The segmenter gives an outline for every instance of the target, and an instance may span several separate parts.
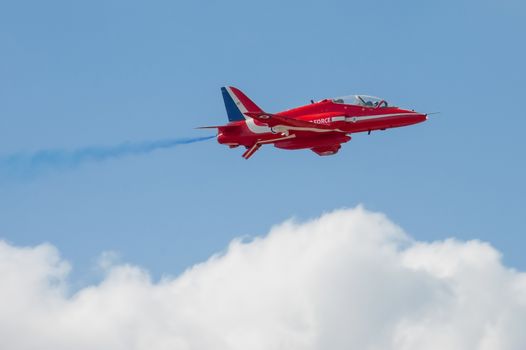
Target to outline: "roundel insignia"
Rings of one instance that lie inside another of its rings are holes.
[[[263,114],[258,117],[261,119],[270,119],[270,116],[268,115]]]
[[[354,124],[357,120],[357,117],[352,117],[351,120]]]

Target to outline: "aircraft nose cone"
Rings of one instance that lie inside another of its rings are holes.
[[[418,122],[422,122],[427,120],[428,118],[427,114],[424,114],[420,113],[416,115],[416,118]]]

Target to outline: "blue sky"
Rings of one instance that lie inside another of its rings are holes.
[[[242,150],[229,150],[211,140],[145,155],[85,164],[73,169],[49,170],[36,177],[4,180],[0,185],[0,237],[20,246],[49,242],[57,246],[66,259],[74,262],[77,279],[90,279],[92,263],[102,251],[118,251],[124,260],[139,264],[158,276],[164,273],[174,274],[224,248],[234,236],[265,234],[271,226],[289,218],[309,218],[334,209],[361,204],[371,210],[383,212],[415,238],[428,241],[450,237],[487,240],[502,252],[506,264],[524,270],[526,170],[524,161],[526,116],[523,109],[526,51],[523,44],[525,5],[520,1],[331,1],[268,1],[254,4],[244,1],[144,1],[83,1],[22,1],[0,4],[0,154],[118,144],[123,142],[210,135],[193,127],[226,122],[226,116],[219,88],[225,84],[239,87],[266,111],[278,111],[326,97],[356,93],[380,96],[397,105],[425,112],[440,111],[440,115],[424,124],[365,135],[357,134],[336,156],[321,158],[309,151],[288,152],[265,147],[249,161],[241,159]]]

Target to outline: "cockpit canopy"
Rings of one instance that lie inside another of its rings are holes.
[[[388,103],[384,100],[380,98],[372,96],[362,95],[350,95],[346,96],[334,98],[331,100],[335,103],[353,105],[369,107],[387,107]]]

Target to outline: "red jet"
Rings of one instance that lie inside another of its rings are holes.
[[[427,115],[410,110],[403,109],[389,105],[385,100],[375,97],[363,95],[354,95],[323,100],[299,107],[273,114],[265,112],[251,100],[241,91],[234,87],[222,87],[221,89],[229,121],[228,125],[205,127],[218,129],[217,141],[221,144],[227,145],[231,148],[242,146],[246,147],[243,157],[248,160],[262,145],[271,144],[278,148],[290,150],[309,149],[321,156],[333,155],[338,152],[342,144],[351,140],[350,134],[406,126],[422,122],[427,119]]]

